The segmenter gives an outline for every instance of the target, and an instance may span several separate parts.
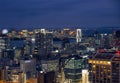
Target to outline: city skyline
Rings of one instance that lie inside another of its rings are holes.
[[[28,0],[22,1],[24,0],[19,1],[11,0],[12,1],[6,0],[0,0],[0,29],[3,28],[15,28],[19,29],[26,28],[26,29],[30,28],[49,27],[54,27],[52,28],[59,27],[86,27],[100,27],[105,26],[120,27],[120,10],[119,12],[120,7],[119,5],[120,1],[118,0],[115,1],[111,0],[99,0],[101,1],[95,0],[89,0],[91,1],[85,0],[50,0],[52,1],[44,0]]]
[[[90,30],[88,35],[85,34],[82,29],[68,29],[54,30],[52,31],[48,29],[34,29],[30,32],[27,28],[25,31],[25,29],[18,31],[14,30],[8,31],[5,28],[0,35],[0,83],[102,83],[100,82],[109,83],[120,83],[120,78],[119,74],[120,66],[120,34],[120,30],[116,30],[115,32],[111,33],[100,33],[96,31],[93,30],[94,33],[90,33]]]

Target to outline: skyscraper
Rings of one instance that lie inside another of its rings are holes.
[[[87,69],[83,69],[82,72],[82,83],[89,83],[88,78],[89,73]]]
[[[120,30],[118,30],[114,32],[114,46],[119,47],[120,47]]]
[[[64,62],[63,63],[64,70],[65,76],[65,81],[69,81],[69,83],[82,83],[82,69],[84,69],[86,64],[85,61],[85,59],[78,55],[71,55],[67,57],[66,57]]]
[[[7,35],[1,34],[0,37],[0,58],[2,54],[2,51],[8,48],[9,45],[8,42],[9,44]]]
[[[30,59],[26,60],[28,59],[22,59],[24,60],[20,60],[20,70],[24,72],[25,73],[26,73],[27,78],[33,77],[35,75],[36,71],[36,60],[34,59]]]

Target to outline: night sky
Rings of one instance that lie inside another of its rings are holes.
[[[0,28],[31,28],[48,27],[52,27],[56,28],[61,27],[96,27],[107,26],[105,27],[112,26],[116,26],[120,27],[120,0],[0,0]]]

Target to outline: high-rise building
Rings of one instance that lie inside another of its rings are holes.
[[[89,60],[90,68],[90,73],[89,71],[90,75],[89,73],[90,77],[90,83],[120,83],[120,51],[116,51],[118,52],[107,52],[97,53],[93,58]]]
[[[119,47],[120,45],[120,30],[118,30],[114,32],[114,46]]]
[[[0,81],[4,81],[4,69],[1,68],[0,71]]]
[[[70,55],[72,56],[68,56],[65,60],[63,64],[65,77],[65,81],[69,82],[70,83],[82,83],[82,69],[84,69],[86,64],[85,63],[85,59],[81,57],[78,55]]]
[[[77,29],[76,37],[76,41],[77,43],[81,42],[82,38],[82,30],[81,29]]]
[[[36,60],[35,59],[32,59],[28,60],[20,60],[20,70],[26,73],[26,77],[29,78],[34,76],[36,72]]]
[[[45,31],[45,29],[41,29],[41,31],[36,33],[35,40],[36,40],[35,43],[36,41],[36,46],[38,50],[38,54],[44,56],[42,55],[46,55],[50,53],[51,53],[51,52],[53,49],[53,36],[52,32]]]
[[[27,55],[32,54],[32,44],[31,40],[26,38],[26,42],[25,40],[26,43],[24,49],[24,54],[29,54]]]
[[[83,69],[82,72],[82,83],[89,83],[88,76],[89,78],[89,74],[88,69]]]
[[[112,40],[111,41],[112,36],[109,35],[111,34],[100,34],[101,36],[100,43],[100,47],[105,48],[109,48]]]
[[[9,42],[7,35],[2,34],[1,36],[0,34],[0,58],[2,54],[1,55],[2,51],[2,50],[7,49],[9,45],[9,44],[8,40]]]

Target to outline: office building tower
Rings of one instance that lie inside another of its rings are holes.
[[[90,68],[90,75],[89,73],[90,78],[88,79],[90,79],[90,83],[120,83],[120,51],[116,51],[118,52],[105,52],[97,53],[93,58],[89,60]]]
[[[100,47],[105,48],[109,48],[111,43],[111,38],[110,34],[101,34],[100,45]]]
[[[87,78],[89,78],[89,74],[88,69],[83,69],[82,72],[82,83],[89,83],[89,79]]]
[[[50,53],[51,53],[51,52],[53,49],[53,36],[52,32],[45,31],[44,29],[41,29],[41,32],[36,33],[35,38],[36,42],[35,40],[36,44],[36,46],[38,50],[38,53],[40,56],[43,55],[41,56],[46,55]]]
[[[9,40],[7,35],[1,34],[0,37],[0,58],[2,56],[2,52],[3,50],[8,48],[9,46]]]
[[[20,60],[20,70],[24,72],[25,74],[26,72],[26,77],[29,78],[34,76],[36,72],[36,60],[35,59],[32,59],[28,60]]]
[[[120,30],[118,30],[114,32],[114,46],[119,47],[120,45]]]
[[[85,63],[85,59],[81,57],[78,55],[70,55],[72,56],[68,56],[65,60],[63,66],[65,75],[65,79],[67,79],[64,81],[68,81],[70,83],[82,83],[82,69],[84,69],[86,64]]]
[[[101,42],[101,36],[99,32],[97,31],[95,31],[94,34],[94,39],[91,40],[95,42],[91,42],[94,44],[92,45],[99,46],[100,46]]]
[[[82,30],[81,29],[77,29],[76,37],[76,41],[77,43],[81,42],[82,38]]]

